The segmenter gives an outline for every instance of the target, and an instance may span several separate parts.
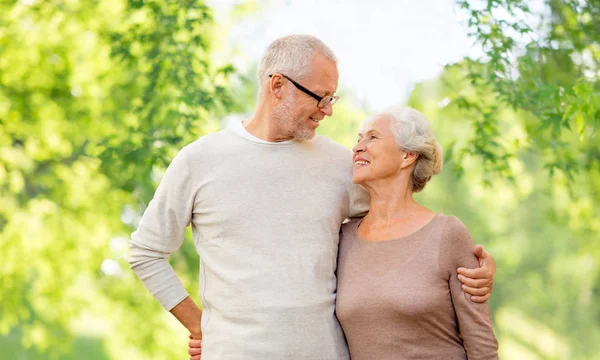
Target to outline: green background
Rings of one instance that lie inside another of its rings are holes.
[[[219,129],[226,114],[248,114],[255,103],[256,82],[254,73],[243,73],[216,58],[227,26],[262,8],[260,2],[240,3],[231,14],[230,24],[215,25],[212,10],[200,1],[105,0],[101,1],[0,1],[0,359],[185,359],[187,333],[147,292],[127,266],[128,238],[173,155],[184,145],[205,134]],[[483,56],[448,65],[439,77],[417,84],[406,102],[427,115],[445,152],[445,168],[417,198],[433,210],[458,216],[469,228],[476,242],[483,244],[499,263],[494,293],[490,301],[502,359],[592,359],[600,353],[600,263],[600,143],[597,134],[600,117],[600,1],[545,1],[546,16],[532,27],[527,1],[456,1],[457,8],[466,15],[472,38],[484,49]],[[324,121],[319,131],[349,147],[356,141],[356,130],[370,111],[345,99],[336,104],[333,117]],[[189,233],[183,247],[170,260],[189,292],[198,300],[198,260]],[[341,88],[343,99],[353,98],[351,92]]]

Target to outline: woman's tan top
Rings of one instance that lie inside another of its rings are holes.
[[[343,226],[339,252],[337,276],[338,282],[336,312],[347,339],[352,360],[395,359],[497,359],[498,344],[494,334],[488,304],[473,303],[463,291],[455,269],[459,267],[475,268],[479,266],[473,251],[473,243],[467,227],[456,217],[437,214],[427,225],[414,233],[402,238],[383,241],[366,241],[358,238],[357,231],[361,219],[353,220]]]

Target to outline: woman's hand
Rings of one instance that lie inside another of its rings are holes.
[[[200,339],[196,339],[190,335],[189,338],[190,339],[188,343],[188,352],[190,356],[190,360],[199,360],[201,359],[202,347],[202,340]]]
[[[482,245],[476,245],[474,248],[474,253],[477,257],[480,267],[475,269],[468,269],[463,267],[457,268],[458,278],[462,283],[462,290],[471,295],[471,300],[474,302],[482,303],[488,300],[491,295],[493,288],[493,283],[496,271],[496,263],[493,257],[484,250]]]

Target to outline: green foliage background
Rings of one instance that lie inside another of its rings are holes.
[[[185,358],[187,334],[148,294],[126,265],[128,237],[155,188],[166,165],[182,145],[221,127],[225,114],[250,112],[255,102],[255,74],[242,74],[215,55],[215,47],[224,40],[223,25],[216,27],[211,10],[202,1],[114,0],[80,2],[64,0],[45,2],[0,0],[0,329],[0,359],[85,359]],[[416,85],[407,103],[427,114],[445,151],[445,169],[418,198],[436,211],[459,216],[469,227],[476,241],[485,245],[498,261],[496,287],[491,303],[503,359],[593,359],[600,351],[599,263],[600,259],[600,143],[597,134],[600,117],[600,1],[546,0],[543,16],[532,14],[525,0],[456,1],[474,38],[484,49],[482,57],[449,65],[439,77]],[[344,100],[336,105],[334,116],[323,123],[320,132],[352,147],[358,127],[369,111]],[[189,239],[170,260],[191,294],[198,295],[198,258]],[[257,8],[253,2],[236,7],[233,19]]]

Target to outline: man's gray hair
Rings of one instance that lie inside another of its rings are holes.
[[[337,59],[331,49],[315,36],[309,35],[290,35],[277,39],[271,43],[265,52],[260,62],[258,70],[258,81],[261,88],[268,79],[269,76],[276,72],[282,73],[298,81],[308,77],[311,71],[311,63],[316,52],[337,63]]]

